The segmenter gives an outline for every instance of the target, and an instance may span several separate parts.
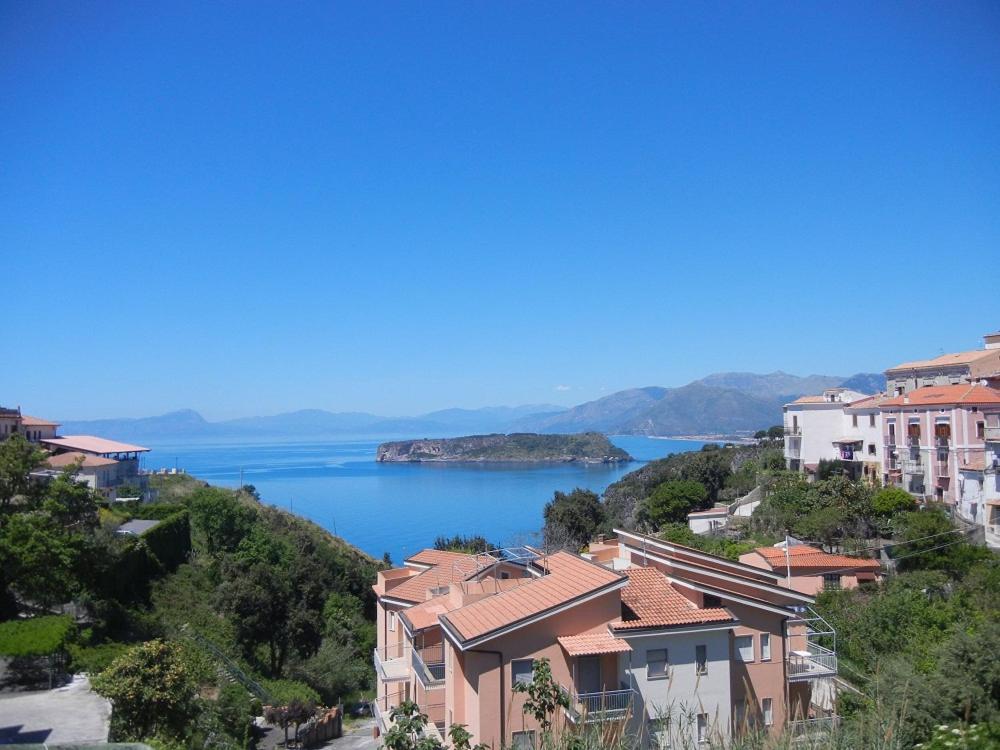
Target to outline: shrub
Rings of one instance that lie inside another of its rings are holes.
[[[20,657],[43,656],[55,653],[61,650],[75,627],[71,617],[60,615],[38,617],[26,620],[17,620],[0,623],[0,654],[11,657]]]

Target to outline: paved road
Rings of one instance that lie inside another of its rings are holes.
[[[90,743],[107,741],[111,711],[110,703],[90,690],[89,680],[84,675],[78,675],[66,686],[52,690],[26,693],[7,693],[0,696],[0,745],[31,743]]]
[[[322,746],[322,750],[376,750],[381,742],[372,738],[372,731],[375,725],[374,718],[354,724],[342,737],[330,741]]]

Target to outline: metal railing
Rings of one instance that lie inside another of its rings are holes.
[[[784,436],[790,436],[794,437],[797,436],[801,436],[801,428],[798,426],[793,426],[789,427],[784,427],[783,432]]]
[[[784,456],[787,458],[797,459],[801,458],[801,447],[797,446],[786,446],[784,450]]]
[[[994,427],[986,426],[984,429],[984,438],[986,442],[1000,442],[1000,426]]]
[[[196,630],[188,623],[185,623],[179,628],[182,636],[188,638],[215,660],[219,669],[230,679],[240,684],[265,704],[270,704],[273,700],[271,694],[260,684],[252,678],[242,669],[214,643]]]
[[[836,652],[836,631],[825,619],[811,608],[806,608],[806,612],[797,618],[788,622],[789,630],[787,638],[788,650],[786,657],[786,672],[788,680],[799,680],[836,675],[839,667]]]
[[[374,649],[374,664],[379,676],[382,681],[395,681],[408,679],[410,674],[410,660],[405,653],[410,647],[401,645],[396,645]]]
[[[907,436],[905,444],[910,447],[920,447],[920,436]]]
[[[950,437],[936,436],[934,442],[935,447],[941,449],[945,449],[949,448],[950,442]]]
[[[789,654],[788,663],[788,679],[809,679],[837,674],[838,664],[836,653],[830,649],[826,648],[815,643],[809,643],[807,650],[793,651]]]
[[[569,703],[566,713],[574,723],[590,723],[608,721],[618,721],[627,718],[630,713],[635,697],[635,692],[631,689],[625,689],[584,693],[578,693],[574,690],[560,686]]]
[[[793,738],[810,737],[815,737],[827,734],[833,731],[839,724],[841,716],[831,715],[833,716],[820,717],[788,721],[788,731]]]
[[[902,460],[903,469],[904,473],[911,474],[923,474],[923,469],[922,460],[919,458],[910,458]]]
[[[383,713],[378,700],[374,700],[370,703],[373,715],[381,732],[384,733],[388,731],[387,718]]]
[[[439,646],[421,650],[415,648],[411,650],[411,662],[414,673],[425,689],[440,687],[443,683],[445,678],[445,667],[443,653],[443,644]],[[425,661],[425,655],[429,661]]]

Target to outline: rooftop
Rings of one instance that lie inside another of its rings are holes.
[[[75,451],[49,456],[46,462],[51,468],[64,468],[79,462],[82,468],[95,468],[114,465],[119,463],[113,459]]]
[[[793,571],[805,569],[816,570],[850,569],[878,571],[881,567],[876,560],[837,554],[831,554],[809,545],[797,545],[788,548],[787,562]],[[785,548],[769,547],[762,547],[754,550],[757,554],[761,555],[772,568],[784,569],[786,565],[786,552]]]
[[[944,367],[967,365],[990,356],[996,356],[997,350],[982,349],[969,351],[945,354],[929,359],[902,363],[886,370],[887,374],[892,372],[909,370],[936,369]]]
[[[654,568],[631,568],[626,571],[630,583],[622,590],[623,617],[621,622],[613,625],[616,630],[655,628],[736,621],[733,615],[724,608],[700,608],[674,589],[663,573]]]
[[[116,531],[116,533],[125,534],[141,535],[159,524],[160,520],[150,519],[134,519],[121,525]]]
[[[33,427],[58,427],[60,423],[55,422],[28,415],[21,415],[21,421],[24,426]]]
[[[916,389],[904,395],[895,397],[882,402],[881,407],[918,406],[954,405],[963,404],[1000,404],[1000,390],[995,389],[984,386],[966,383],[954,385],[930,386]]]
[[[148,448],[88,435],[71,435],[41,440],[40,442],[53,447],[101,455],[121,453],[148,452]]]
[[[605,630],[597,632],[578,635],[557,637],[557,641],[570,656],[584,656],[617,653],[626,653],[633,650],[627,641],[615,637]]]

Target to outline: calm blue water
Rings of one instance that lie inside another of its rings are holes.
[[[470,464],[378,464],[374,460],[378,443],[390,438],[341,439],[269,442],[189,442],[177,444],[144,441],[152,450],[144,461],[145,468],[178,467],[217,486],[239,486],[241,468],[244,483],[255,485],[265,502],[294,510],[377,557],[388,551],[396,563],[419,549],[432,545],[437,535],[482,534],[490,541],[506,545],[531,540],[542,524],[542,509],[555,490],[569,491],[578,486],[599,492],[611,483],[650,460],[673,453],[700,449],[702,442],[622,436],[611,440],[640,461],[622,466],[560,464],[554,465],[489,466]]]

